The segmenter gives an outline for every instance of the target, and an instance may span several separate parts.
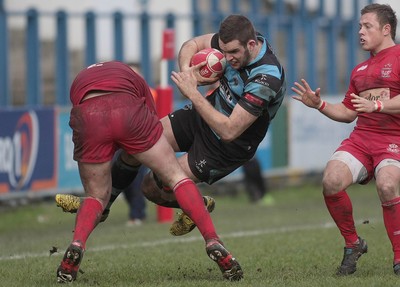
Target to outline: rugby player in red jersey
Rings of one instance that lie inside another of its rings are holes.
[[[87,239],[101,219],[103,212],[110,200],[112,186],[122,189],[126,188],[134,179],[141,164],[150,168],[172,191],[181,209],[191,217],[199,229],[206,243],[206,253],[217,263],[225,278],[232,280],[240,280],[243,273],[239,264],[222,245],[216,232],[210,215],[204,207],[204,201],[196,185],[185,173],[179,164],[172,148],[163,134],[163,127],[157,116],[154,101],[150,90],[144,79],[123,63],[113,61],[94,64],[83,70],[78,74],[71,86],[70,97],[73,106],[70,115],[70,125],[73,131],[74,158],[77,162],[85,196],[77,212],[73,239],[65,254],[57,271],[57,281],[61,283],[75,281],[86,246]],[[118,149],[122,149],[122,153],[112,165],[112,158]]]
[[[395,275],[400,275],[400,156],[400,110],[395,108],[395,103],[388,103],[397,100],[400,90],[400,46],[395,44],[397,21],[395,13],[389,5],[375,4],[369,4],[362,9],[359,24],[359,33],[360,43],[363,50],[370,52],[370,58],[356,66],[351,73],[350,83],[342,103],[332,104],[320,99],[320,88],[313,91],[305,80],[301,79],[301,84],[296,82],[292,88],[297,95],[293,97],[309,107],[317,109],[324,115],[336,121],[349,123],[357,119],[356,126],[348,138],[343,141],[326,165],[322,181],[325,203],[345,242],[343,259],[337,271],[337,275],[348,275],[355,272],[357,261],[361,255],[367,252],[367,242],[357,234],[352,213],[352,204],[346,190],[353,183],[365,184],[375,177],[377,190],[382,206],[384,224],[394,252],[393,267]]]

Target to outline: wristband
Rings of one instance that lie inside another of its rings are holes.
[[[317,109],[320,111],[322,111],[326,106],[326,102],[322,100],[321,101]]]
[[[380,100],[376,100],[375,102],[374,100],[374,111],[379,112],[381,112],[382,111],[384,107],[382,102]]]

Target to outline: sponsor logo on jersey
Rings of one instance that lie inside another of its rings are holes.
[[[225,82],[221,82],[219,92],[221,93],[219,93],[228,103],[233,104],[233,98],[231,94],[230,88],[229,87]]]
[[[183,108],[183,110],[193,110],[193,105],[191,104],[186,104]]]
[[[254,81],[254,82],[265,86],[269,86],[268,77],[268,75],[264,74],[262,74],[261,77],[256,78]]]
[[[203,173],[203,169],[207,163],[206,159],[202,159],[204,160],[200,160],[198,163],[196,160],[195,165],[197,170],[201,173]]]
[[[392,64],[388,63],[390,64],[383,65],[385,66],[381,69],[381,77],[384,78],[390,78],[390,75],[392,71]]]
[[[389,144],[388,149],[387,147],[387,151],[398,154],[399,152],[399,148],[397,144]]]
[[[365,70],[368,66],[369,65],[364,65],[360,67],[356,70],[357,72],[360,71]]]
[[[103,66],[104,62],[98,62],[100,63],[96,63],[91,65],[86,68],[89,69],[90,69],[94,67],[99,67]]]
[[[254,105],[258,106],[262,106],[263,104],[263,100],[259,98],[252,95],[252,94],[246,93],[248,94],[245,94],[244,98],[249,102]]]

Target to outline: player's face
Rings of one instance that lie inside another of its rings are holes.
[[[359,31],[360,43],[363,50],[368,51],[374,54],[378,53],[382,49],[386,48],[384,45],[385,35],[390,37],[390,29],[389,31],[389,35],[387,35],[388,28],[388,24],[381,28],[377,17],[375,13],[367,13],[362,15],[359,23]]]
[[[243,47],[238,40],[234,40],[230,42],[226,43],[223,43],[220,39],[219,41],[219,45],[227,61],[233,68],[237,70],[243,67],[247,66],[250,61],[251,57],[250,58],[250,53],[247,47]]]

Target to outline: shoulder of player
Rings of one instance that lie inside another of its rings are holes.
[[[254,69],[249,70],[249,74],[248,76],[249,82],[256,82],[260,81],[263,82],[267,81],[267,82],[271,80],[271,78],[281,79],[283,74],[283,68],[279,66],[275,65],[267,64],[260,64],[262,65],[252,68]]]
[[[400,45],[396,45],[392,47],[390,51],[385,52],[384,54],[379,55],[374,57],[372,56],[364,61],[358,64],[353,68],[352,73],[353,74],[376,68],[378,65],[379,69],[381,65],[388,65],[388,64],[392,65],[396,64],[397,68],[397,70],[400,66]],[[375,60],[375,58],[376,60],[378,56],[379,61]]]
[[[271,72],[275,73],[277,71],[282,71],[283,68],[275,54],[271,52],[268,52],[270,48],[268,48],[265,52],[263,56],[258,60],[249,65],[245,68],[249,73],[250,75],[259,74],[268,74]]]
[[[394,55],[396,57],[397,61],[400,61],[400,44],[398,44],[394,46],[393,51],[392,53],[391,51],[391,55]]]

